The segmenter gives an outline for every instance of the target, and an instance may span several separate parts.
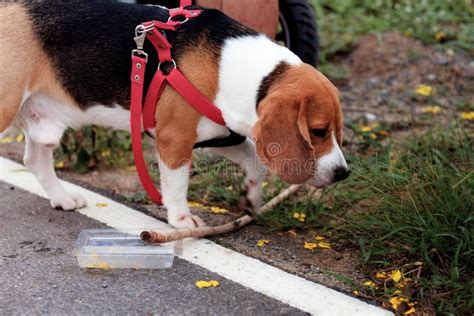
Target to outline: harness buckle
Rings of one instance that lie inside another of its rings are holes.
[[[132,57],[137,56],[143,56],[145,58],[145,62],[148,62],[148,54],[142,50],[140,49],[135,49],[133,50],[132,51]]]
[[[143,50],[143,48],[146,38],[147,33],[153,30],[156,24],[152,23],[148,25],[146,25],[146,26],[142,24],[138,25],[135,29],[135,35],[134,39],[138,50]]]

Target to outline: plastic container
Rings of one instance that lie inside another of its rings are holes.
[[[147,244],[138,237],[142,230],[131,230],[127,229],[126,233],[115,229],[96,229],[92,230],[82,230],[77,240],[77,246],[73,252],[76,255],[80,268],[103,269],[155,269],[168,268],[172,267],[175,255],[181,255],[182,249],[182,242],[178,242],[156,245]]]

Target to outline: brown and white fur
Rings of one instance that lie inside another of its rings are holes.
[[[187,201],[189,178],[188,161],[195,143],[229,135],[229,129],[248,137],[243,144],[232,147],[211,149],[216,153],[224,156],[243,166],[246,172],[247,197],[256,211],[261,203],[261,186],[266,168],[290,183],[309,183],[318,187],[323,187],[348,176],[347,166],[341,150],[343,121],[337,90],[324,76],[312,67],[303,63],[295,54],[264,36],[251,31],[214,10],[206,10],[208,16],[184,28],[182,33],[191,32],[199,26],[203,28],[202,35],[194,36],[192,45],[188,45],[179,33],[176,39],[176,60],[180,69],[205,96],[221,109],[228,128],[216,124],[198,114],[172,88],[166,87],[157,106],[155,135],[163,201],[168,211],[168,222],[175,227],[190,227],[206,225],[199,217],[191,214]],[[107,89],[109,82],[96,82],[109,92],[107,104],[103,104],[100,98],[95,99],[75,86],[76,77],[72,76],[60,62],[64,55],[51,49],[40,35],[38,17],[31,13],[30,4],[0,4],[0,133],[13,124],[23,127],[26,137],[24,163],[36,177],[50,198],[52,207],[72,210],[86,206],[86,201],[75,192],[66,192],[56,176],[53,163],[53,149],[59,145],[63,133],[67,127],[77,128],[91,124],[129,131],[128,86]],[[94,67],[83,63],[87,53],[78,51],[76,58],[68,58],[69,67],[83,68],[84,78],[77,78],[81,83],[95,80]],[[235,33],[218,38],[221,30],[211,31],[214,18],[235,28]],[[118,59],[114,67],[125,67],[125,73],[129,71],[129,64],[121,65]],[[99,34],[103,43],[107,45],[108,37]],[[129,58],[130,50],[117,52]],[[112,54],[103,58],[116,58],[111,47]],[[54,26],[60,34],[61,23]],[[36,3],[35,12],[42,12]],[[82,31],[78,25],[77,33]]]

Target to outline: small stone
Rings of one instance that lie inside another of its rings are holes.
[[[432,74],[429,74],[427,75],[427,79],[432,82],[436,81],[437,78],[436,75],[431,73]]]
[[[109,287],[108,286],[106,283],[102,283],[102,287],[105,288]]]
[[[54,284],[53,283],[52,288],[56,289],[58,286],[59,285]]]

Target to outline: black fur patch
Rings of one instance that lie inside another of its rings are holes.
[[[167,10],[152,6],[126,4],[113,1],[70,1],[64,2],[48,0],[44,1],[31,1],[25,4],[40,42],[56,68],[61,83],[83,109],[98,104],[110,106],[117,104],[129,109],[130,93],[131,50],[136,47],[133,40],[135,27],[142,22],[153,20],[164,21],[168,19]],[[222,45],[227,38],[249,35],[256,35],[257,33],[245,27],[216,10],[206,10],[199,16],[182,25],[173,37],[173,55],[179,67],[179,59],[184,51],[196,49],[197,43],[203,41],[215,51],[215,59],[218,64]],[[147,86],[157,68],[157,55],[151,44],[147,40],[144,49],[150,56],[145,81]]]
[[[258,91],[256,103],[256,107],[258,108],[259,103],[266,97],[269,89],[272,85],[278,81],[281,77],[290,67],[290,65],[284,62],[280,62],[274,69],[270,74],[265,77],[264,78],[261,83]]]

